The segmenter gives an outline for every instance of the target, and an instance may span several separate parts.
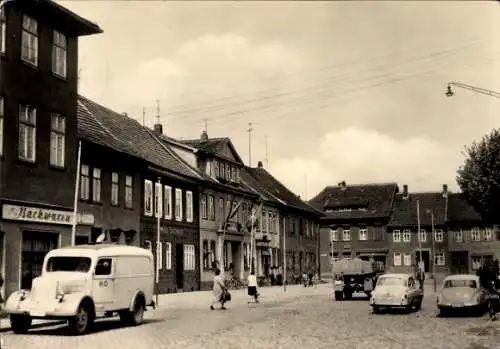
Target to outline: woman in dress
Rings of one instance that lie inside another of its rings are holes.
[[[216,305],[220,303],[221,305],[221,309],[223,310],[227,309],[224,306],[225,302],[225,298],[224,295],[226,291],[225,283],[224,282],[223,275],[221,275],[221,271],[217,268],[215,271],[215,273],[213,281],[213,300],[211,305],[210,306],[210,310],[214,310]]]

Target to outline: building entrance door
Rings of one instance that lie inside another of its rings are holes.
[[[59,235],[55,233],[35,232],[29,231],[24,231],[22,235],[23,243],[22,242],[21,269],[21,289],[31,289],[33,279],[41,275],[44,257],[50,251],[57,248]]]

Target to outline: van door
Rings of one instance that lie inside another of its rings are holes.
[[[114,266],[113,259],[109,257],[98,258],[94,272],[93,283],[93,297],[96,307],[96,311],[113,310],[114,306],[115,281],[114,272]]]

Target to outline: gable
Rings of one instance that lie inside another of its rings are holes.
[[[243,164],[243,162],[236,150],[229,139],[224,139],[223,141],[219,142],[219,143],[214,150],[215,154],[218,156],[228,160],[233,161],[240,164]]]

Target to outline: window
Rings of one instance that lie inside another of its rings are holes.
[[[208,219],[213,220],[215,220],[215,209],[214,196],[212,195],[208,195]]]
[[[161,183],[155,182],[154,204],[155,205],[154,209],[155,213],[155,217],[162,217],[163,215],[163,203],[162,192],[163,192]]]
[[[153,210],[153,206],[152,208],[153,202],[153,184],[151,180],[145,180],[144,183],[144,214],[147,216],[152,216]]]
[[[411,240],[411,230],[407,229],[403,230],[402,238],[403,242],[410,242]]]
[[[367,229],[359,229],[359,240],[362,241],[367,241],[368,239],[368,233]]]
[[[22,234],[21,268],[21,289],[31,289],[32,279],[41,275],[43,266],[44,258],[48,252],[58,247],[58,234],[46,233],[39,232],[23,231]]]
[[[220,176],[220,172],[219,163],[218,161],[214,161],[214,167],[215,177],[219,177]]]
[[[58,114],[51,114],[51,123],[50,146],[50,165],[58,167],[64,167],[65,163],[65,117]]]
[[[411,253],[404,253],[403,258],[403,264],[406,266],[411,266]]]
[[[209,249],[210,255],[210,267],[213,267],[215,260],[216,242],[212,240],[211,242],[210,240],[210,251]]]
[[[436,242],[443,242],[444,238],[444,234],[442,230],[441,229],[437,229],[435,232],[435,233],[434,237]]]
[[[211,262],[210,261],[209,240],[203,240],[202,246],[203,254],[203,269],[205,270],[210,269]]]
[[[193,222],[193,195],[192,191],[186,191],[186,221],[189,222]]]
[[[394,266],[400,266],[402,265],[401,254],[402,253],[395,252],[394,255]]]
[[[92,198],[93,202],[100,202],[101,200],[101,170],[98,168],[93,168],[93,172],[92,191]]]
[[[444,266],[445,264],[445,253],[443,252],[436,252],[435,255],[435,265],[438,266]]]
[[[351,239],[351,234],[350,230],[346,229],[344,230],[343,231],[343,241],[350,241]]]
[[[0,96],[0,156],[3,155],[3,141],[4,131],[3,133],[4,127],[4,98]]]
[[[67,73],[67,39],[65,35],[55,30],[53,32],[52,61],[52,72],[60,76],[65,78]]]
[[[38,65],[38,28],[36,20],[26,15],[23,15],[22,28],[22,40],[21,57],[24,61],[36,66]]]
[[[219,218],[220,220],[224,220],[225,219],[224,214],[224,200],[223,198],[219,198],[219,208],[218,210],[219,214]]]
[[[172,189],[170,186],[164,185],[164,198],[163,196],[164,202],[164,218],[169,219],[173,218],[172,217]]]
[[[85,200],[89,200],[90,185],[89,172],[89,166],[84,164],[81,165],[80,176],[80,199]]]
[[[401,242],[401,234],[400,230],[394,230],[392,234],[393,236],[393,242]]]
[[[472,229],[471,230],[471,240],[474,241],[479,241],[481,240],[480,233],[479,229],[478,228],[474,228]]]
[[[195,270],[195,245],[189,244],[185,244],[184,247],[184,270]]]
[[[36,156],[36,109],[25,105],[19,105],[19,128],[18,155],[20,159],[26,161],[35,162]]]
[[[165,257],[166,261],[165,262],[165,266],[167,270],[171,270],[171,265],[172,253],[171,242],[166,242],[165,245]]]
[[[464,242],[463,241],[463,231],[461,230],[459,231],[454,232],[455,242],[460,243]]]
[[[200,199],[200,205],[201,217],[202,219],[206,219],[208,218],[207,203],[207,195],[203,194]]]
[[[125,207],[128,208],[132,208],[133,206],[133,177],[129,175],[125,175]]]
[[[219,163],[220,171],[220,176],[221,178],[225,178],[225,164],[223,163]]]
[[[183,208],[182,203],[182,190],[180,189],[175,189],[175,217],[177,221],[182,221],[183,217],[183,211],[182,213]]]
[[[110,258],[102,258],[97,261],[95,270],[95,274],[96,276],[100,275],[104,276],[106,275],[110,275],[112,271],[112,259]]]
[[[230,218],[229,216],[231,212],[232,203],[231,200],[227,200],[226,203],[226,208],[224,214],[223,219]]]
[[[482,258],[479,256],[472,256],[471,259],[471,264],[472,270],[476,271],[476,270],[480,269],[480,268],[482,264]]]
[[[162,242],[160,241],[156,243],[156,257],[157,269],[159,270],[163,269],[163,259]]]
[[[144,243],[144,248],[150,251],[151,253],[152,251],[152,244],[150,240],[145,240]]]
[[[425,230],[423,229],[421,229],[418,235],[418,240],[421,242],[426,242],[427,238],[427,235]]]
[[[494,229],[489,228],[485,228],[484,231],[484,238],[486,241],[490,241],[493,240],[493,235],[494,237],[493,230]]]
[[[5,10],[0,10],[0,53],[3,54],[6,52],[6,23]]]
[[[111,205],[113,205],[117,206],[119,203],[119,174],[115,172],[112,172],[111,177],[112,181],[111,186]]]

